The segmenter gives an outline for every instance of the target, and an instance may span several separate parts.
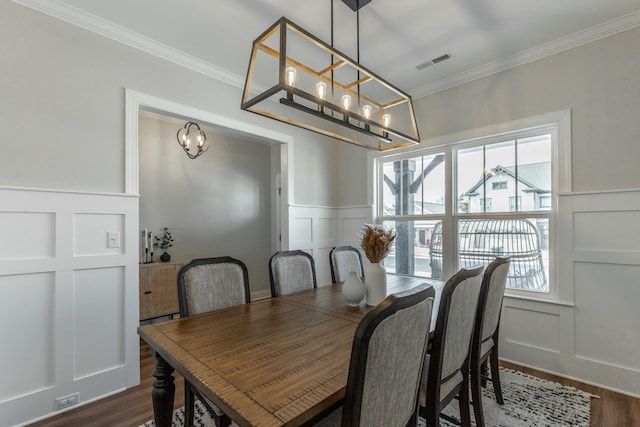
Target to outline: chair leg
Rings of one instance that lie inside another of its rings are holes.
[[[231,423],[231,422],[230,418],[225,414],[221,414],[223,415],[214,415],[214,420],[217,427],[229,427]]]
[[[482,379],[481,370],[483,363],[474,363],[471,369],[471,390],[474,414],[475,419],[477,427],[484,427],[484,421],[483,408],[481,386]]]
[[[489,376],[489,374],[488,359],[485,359],[483,363],[481,365],[481,386],[486,389],[487,379]]]
[[[194,395],[190,387],[190,384],[185,380],[184,390],[185,392],[185,416],[184,427],[192,427],[194,419]]]
[[[492,350],[490,357],[491,378],[497,403],[501,405],[504,403],[501,386],[499,370],[499,364],[497,346]]]
[[[440,408],[437,402],[433,401],[433,402],[427,399],[427,407],[419,407],[419,412],[420,416],[424,418],[426,423],[426,427],[438,427],[440,426],[439,422]]]
[[[461,423],[460,423],[462,427],[471,427],[470,405],[469,398],[469,391],[468,378],[465,378],[463,385],[459,393],[459,403]]]

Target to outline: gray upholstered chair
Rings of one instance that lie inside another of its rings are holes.
[[[178,275],[178,291],[180,315],[182,317],[199,314],[243,304],[250,302],[250,295],[248,273],[245,264],[238,260],[230,257],[219,257],[217,258],[195,259],[181,268]],[[207,407],[218,427],[226,427],[230,425],[231,420],[214,404],[205,397],[185,379],[185,426],[189,427],[193,425],[194,411],[194,395]]]
[[[269,262],[269,266],[270,282],[272,297],[294,293],[313,288],[317,288],[317,285],[314,260],[310,254],[300,250],[293,250],[291,251],[280,251],[275,253],[271,258]]]
[[[355,271],[361,279],[364,279],[364,271],[361,252],[358,249],[352,246],[339,246],[332,249],[329,256],[332,280],[333,283],[344,282],[351,271]]]
[[[498,257],[486,267],[480,292],[472,344],[470,364],[471,386],[471,392],[476,423],[477,427],[484,427],[484,419],[482,402],[481,385],[486,385],[487,380],[492,381],[496,399],[499,404],[504,404],[499,375],[498,352],[499,326],[502,304],[510,263],[510,258]],[[489,378],[486,365],[488,360],[492,372]]]
[[[427,427],[438,427],[440,416],[450,421],[456,422],[440,412],[454,397],[458,396],[460,411],[461,425],[469,427],[471,423],[469,403],[469,368],[470,350],[477,306],[483,275],[483,266],[470,269],[462,269],[451,277],[443,287],[435,328],[431,342],[430,354],[427,355],[424,366],[420,394],[420,415],[425,418]]]
[[[433,288],[425,283],[402,294],[389,296],[363,317],[356,330],[353,341],[348,377],[343,407],[333,412],[316,424],[316,427],[343,426],[378,426],[393,427],[416,426],[418,414],[417,400],[420,387],[420,376],[428,342],[431,316],[435,293]]]

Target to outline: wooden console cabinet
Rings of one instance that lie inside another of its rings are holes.
[[[177,291],[177,276],[179,271],[183,264],[178,262],[155,262],[157,263],[139,264],[139,288],[140,320],[144,320],[178,313],[179,309]]]

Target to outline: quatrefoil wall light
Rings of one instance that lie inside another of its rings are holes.
[[[179,144],[191,160],[196,158],[208,150],[209,146],[205,132],[201,130],[199,124],[192,122],[187,122],[184,127],[179,129],[177,133],[177,139]]]
[[[254,41],[244,88],[241,109],[249,111],[343,141],[367,148],[383,151],[419,143],[420,139],[411,97],[359,63],[359,9],[372,0],[343,0],[357,15],[357,33],[358,59],[353,60],[333,47],[333,0],[331,0],[331,46],[284,17],[278,20]]]

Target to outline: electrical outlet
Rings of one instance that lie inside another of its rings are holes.
[[[78,404],[79,400],[79,393],[75,393],[73,394],[61,397],[55,399],[55,409],[57,410],[62,409]]]

